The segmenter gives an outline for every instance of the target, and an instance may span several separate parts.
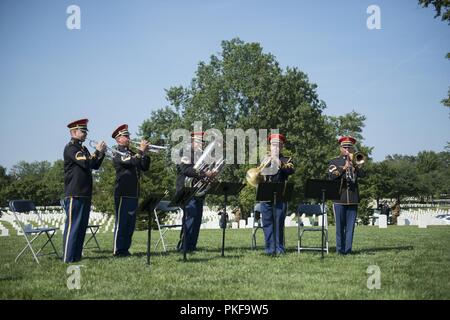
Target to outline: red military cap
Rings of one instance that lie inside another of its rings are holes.
[[[193,132],[192,131],[191,136],[195,141],[200,142],[204,142],[204,139],[203,138],[205,134],[205,132],[201,131],[197,132]]]
[[[78,129],[82,131],[87,132],[88,131],[87,124],[89,120],[87,119],[82,119],[71,122],[67,126],[70,130],[74,130]]]
[[[341,147],[348,146],[353,147],[356,143],[356,139],[350,136],[342,136],[338,141]]]
[[[268,137],[269,144],[273,139],[274,141],[275,142],[280,141],[284,143],[286,143],[286,139],[284,135],[282,134],[270,134]]]
[[[116,128],[112,134],[112,138],[116,139],[114,138],[121,136],[129,136],[130,134],[128,130],[128,125],[126,124],[122,124],[124,125],[120,125],[117,129]]]

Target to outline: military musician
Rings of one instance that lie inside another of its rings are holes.
[[[272,203],[268,202],[261,202],[261,209],[263,228],[265,240],[265,253],[270,255],[275,254],[285,254],[284,239],[284,230],[287,206],[287,202],[283,201],[277,201],[275,211],[275,217],[273,217],[272,208]],[[284,156],[282,153],[286,139],[284,135],[280,134],[271,134],[268,138],[270,145],[270,155],[262,161],[268,161],[267,164],[271,166],[271,170],[266,174],[262,171],[264,182],[286,182],[289,176],[295,172],[294,165],[291,159]],[[275,224],[275,243],[273,238],[274,236],[274,222]]]
[[[89,119],[80,119],[67,125],[70,131],[71,139],[64,149],[64,175],[65,195],[64,204],[67,217],[66,219],[63,238],[63,261],[67,263],[80,261],[81,259],[86,230],[88,224],[91,204],[93,180],[91,171],[99,169],[104,158],[106,147],[104,141],[97,143],[95,152],[91,155],[88,150],[83,144],[86,139],[88,131],[87,124]]]
[[[183,251],[183,240],[186,240],[186,248],[188,252],[196,251],[198,238],[203,214],[203,207],[205,196],[194,196],[184,208],[184,224],[181,231],[180,238],[177,248],[179,251]],[[217,174],[210,171],[203,172],[194,168],[194,154],[200,154],[203,152],[204,136],[205,132],[191,132],[191,146],[190,149],[192,154],[188,155],[183,155],[181,159],[181,163],[177,165],[176,191],[179,192],[185,185],[185,181],[187,177],[194,178],[194,182],[199,179],[208,178],[214,178]]]
[[[333,206],[336,228],[336,247],[337,253],[345,255],[352,252],[352,246],[354,230],[357,214],[359,200],[358,179],[364,176],[364,172],[362,169],[363,159],[358,159],[361,155],[355,153],[355,149],[356,139],[349,136],[343,136],[337,141],[340,145],[340,155],[329,162],[328,174],[330,179],[335,180],[340,180],[340,200],[335,202]]]
[[[129,249],[131,244],[136,222],[136,212],[138,204],[139,190],[139,181],[141,172],[149,170],[150,162],[150,158],[148,155],[149,144],[146,140],[142,140],[136,152],[130,149],[130,135],[127,124],[123,124],[116,129],[112,134],[117,143],[117,152],[114,153],[113,164],[116,171],[116,178],[114,194],[115,206],[115,219],[113,255],[116,257],[122,257],[130,255]]]

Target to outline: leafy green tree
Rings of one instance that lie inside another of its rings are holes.
[[[216,128],[223,132],[229,128],[246,130],[252,128],[256,130],[276,128],[287,137],[286,153],[293,157],[297,169],[296,173],[291,179],[296,185],[296,202],[303,197],[302,192],[306,179],[312,176],[324,176],[327,168],[327,159],[333,155],[335,144],[334,132],[322,112],[326,104],[319,99],[316,92],[317,86],[309,82],[307,75],[296,68],[281,69],[274,56],[263,52],[263,48],[257,43],[246,43],[238,39],[222,42],[222,50],[219,54],[211,56],[209,62],[200,62],[194,77],[188,87],[178,86],[167,89],[167,99],[170,105],[153,113],[141,126],[141,135],[152,138],[169,137],[173,129],[181,128],[192,130],[194,121],[202,121],[203,129]],[[250,165],[230,165],[223,174],[223,180],[241,181]],[[246,189],[235,204],[240,206],[245,217],[253,206],[248,197],[254,190]],[[221,205],[220,198],[208,197],[208,203]],[[157,178],[150,173],[148,177],[152,180]]]
[[[419,178],[419,173],[415,164],[414,165],[414,160],[415,160],[413,156],[406,156],[395,155],[391,156],[388,156],[385,162],[389,169],[387,170],[392,170],[392,176],[390,181],[391,187],[387,195],[387,196],[391,198],[395,198],[400,205],[402,197],[416,197],[420,195],[420,190],[418,182]]]
[[[448,21],[449,25],[450,23],[450,1],[448,0],[419,0],[419,4],[423,7],[427,8],[430,4],[433,5],[436,12],[436,14],[433,18],[441,17],[442,22],[443,21]],[[450,89],[449,87],[448,93],[448,97],[442,100],[441,103],[445,106],[450,108]],[[447,53],[446,58],[450,60],[450,53]]]
[[[105,158],[99,170],[93,172],[93,177],[94,181],[93,186],[93,194],[92,203],[96,210],[97,211],[110,214],[114,214],[115,210],[114,203],[114,196],[115,178],[116,176],[112,161],[110,158]]]
[[[6,170],[7,169],[2,166],[0,166],[0,207],[7,207],[8,205],[7,189],[12,180],[10,176],[6,174]]]
[[[436,12],[436,14],[433,18],[441,17],[442,22],[443,21],[449,21],[450,24],[450,1],[448,0],[419,0],[419,5],[420,5],[426,9],[429,5],[433,5]]]

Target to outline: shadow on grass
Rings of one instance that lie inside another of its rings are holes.
[[[21,280],[24,278],[21,276],[0,276],[0,282],[3,281],[12,281]]]
[[[353,250],[352,253],[353,255],[364,254],[373,254],[377,252],[390,251],[399,251],[408,250],[412,250],[415,248],[412,246],[392,246],[388,247],[382,247],[366,248],[357,250]]]

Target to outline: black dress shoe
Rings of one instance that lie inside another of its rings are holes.
[[[131,255],[130,252],[126,251],[128,252],[118,252],[114,254],[114,257],[127,257]]]

